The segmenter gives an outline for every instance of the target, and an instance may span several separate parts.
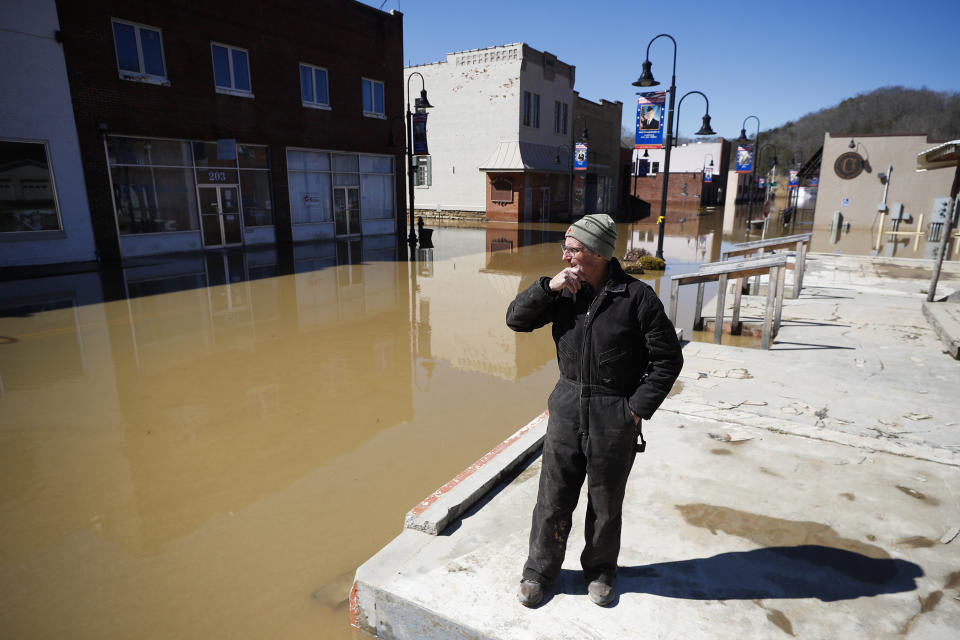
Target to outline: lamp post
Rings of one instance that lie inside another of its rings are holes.
[[[752,219],[752,209],[756,180],[758,157],[755,153],[753,160],[751,171],[751,190],[748,201],[748,214],[747,218],[748,222]],[[746,143],[748,140],[745,129],[746,123],[751,118],[755,119],[757,123],[757,130],[754,145],[757,152],[759,149],[759,138],[760,122],[758,117],[754,115],[749,115],[743,121],[740,136],[738,140]]]
[[[664,164],[664,178],[662,187],[661,210],[658,220],[658,241],[656,253],[656,257],[663,259],[664,229],[668,188],[670,160],[672,141],[671,137],[676,86],[675,79],[677,48],[675,39],[668,34],[663,33],[656,36],[647,43],[645,60],[642,64],[642,71],[640,77],[631,85],[641,87],[647,87],[660,85],[651,74],[651,63],[649,59],[649,50],[652,43],[663,36],[669,38],[673,44],[673,64],[668,106]]]
[[[705,195],[706,187],[706,169],[711,168],[711,182],[710,197],[701,197],[701,207],[706,207],[708,204],[707,200],[709,200],[709,206],[715,205],[716,195],[713,186],[713,179],[712,177],[714,165],[714,159],[712,153],[704,153],[700,189],[702,195]],[[708,155],[710,159],[708,165],[707,160]]]
[[[762,152],[769,148],[773,148],[774,152],[772,168],[773,178],[775,178],[775,173],[778,162],[777,149],[776,145],[771,143],[765,145],[757,151],[755,159],[757,166],[760,162]],[[765,185],[764,192],[764,205],[767,202],[769,193],[769,186]]]
[[[710,123],[711,118],[709,114],[709,100],[706,95],[699,91],[694,90],[686,93],[682,96],[677,104],[676,125],[676,134],[671,136],[673,140],[673,145],[677,147],[677,139],[679,138],[680,116],[680,112],[684,99],[692,94],[697,94],[704,98],[706,105],[706,109],[705,114],[702,118],[701,128],[693,135],[715,135],[715,131],[712,130]],[[702,194],[703,188],[702,175],[700,189]],[[701,206],[703,202],[701,198]]]
[[[706,95],[699,91],[694,90],[686,93],[681,97],[677,105],[677,128],[676,135],[672,136],[673,142],[673,146],[677,147],[677,139],[679,135],[680,109],[682,108],[682,103],[686,97],[692,94],[697,94],[703,97],[706,103],[706,110],[705,114],[702,118],[702,123],[701,128],[693,135],[714,135],[717,133],[712,130],[710,123],[711,119],[709,112],[709,101]]]
[[[407,81],[406,109],[407,143],[406,147],[408,183],[409,217],[409,228],[408,243],[412,257],[417,245],[417,238],[414,227],[414,198],[415,168],[413,162],[413,138],[412,113],[410,109],[410,81],[414,75],[419,76],[421,81],[420,97],[415,99],[415,108],[417,113],[424,113],[425,109],[433,107],[428,100],[423,76],[418,72],[412,72]]]

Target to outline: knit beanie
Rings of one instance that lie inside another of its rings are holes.
[[[573,223],[566,232],[565,237],[574,237],[589,249],[607,260],[612,258],[615,247],[617,232],[615,221],[607,214],[590,214]]]

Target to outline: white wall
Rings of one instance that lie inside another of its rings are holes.
[[[697,143],[685,144],[674,148],[671,153],[670,173],[683,172],[699,172],[709,165],[712,156],[714,164],[714,176],[718,175],[722,159],[722,143],[717,142]],[[664,149],[649,149],[649,158],[645,158],[652,163],[659,162],[662,171],[665,154]],[[634,149],[633,156],[634,163],[643,156],[644,149]]]
[[[415,71],[423,75],[429,100],[435,107],[428,110],[427,133],[428,149],[432,159],[432,186],[417,187],[415,193],[416,208],[434,209],[439,205],[445,209],[484,211],[486,200],[485,176],[478,169],[496,149],[500,140],[517,140],[519,121],[519,83],[523,44],[516,44],[475,51],[448,54],[446,61],[431,64],[405,68],[405,81]],[[409,82],[411,110],[421,88],[420,77],[415,77]]]
[[[486,206],[486,175],[478,170],[493,154],[501,141],[522,141],[552,146],[569,144],[573,113],[573,88],[568,77],[557,73],[553,82],[543,79],[542,53],[526,48],[528,55],[525,69],[520,71],[526,45],[518,43],[448,54],[446,61],[405,68],[405,83],[415,71],[423,75],[429,101],[435,107],[428,110],[427,134],[429,151],[432,159],[432,186],[415,188],[415,205],[417,209],[435,209],[439,206],[445,210],[484,211]],[[521,125],[521,98],[523,89],[540,94],[540,129]],[[568,135],[553,132],[553,110],[555,99],[568,103]],[[409,83],[411,110],[421,88],[420,78],[415,76]]]
[[[96,252],[62,46],[53,39],[59,25],[54,0],[5,0],[0,15],[0,58],[4,61],[0,69],[0,139],[46,142],[63,231],[0,233],[0,266],[11,266],[95,260]]]

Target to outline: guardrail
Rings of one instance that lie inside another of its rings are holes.
[[[760,258],[703,264],[697,273],[682,274],[672,276],[669,309],[670,320],[675,323],[676,319],[680,285],[697,284],[698,288],[695,309],[694,329],[702,328],[702,320],[701,316],[705,283],[715,281],[719,283],[716,304],[714,336],[713,343],[721,344],[727,283],[732,276],[738,280],[734,293],[733,315],[731,323],[731,333],[738,334],[742,326],[740,319],[740,309],[742,297],[742,280],[754,276],[769,275],[769,280],[761,341],[761,348],[768,349],[780,326],[787,258],[784,254]]]
[[[721,261],[725,261],[732,256],[749,255],[760,257],[767,252],[779,249],[794,248],[796,252],[792,296],[795,299],[799,297],[805,269],[805,260],[808,246],[813,233],[803,233],[794,235],[735,244],[731,248],[721,252]]]

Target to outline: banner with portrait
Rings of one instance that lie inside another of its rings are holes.
[[[588,149],[587,144],[581,142],[575,143],[574,165],[573,169],[576,171],[587,171],[587,155]]]
[[[798,188],[799,184],[798,170],[789,170],[789,188]]]
[[[741,145],[737,147],[736,164],[736,173],[752,173],[754,145],[750,144],[748,145]]]
[[[413,114],[412,119],[413,155],[429,155],[427,144],[426,127],[427,117],[426,113]]]
[[[664,145],[663,140],[664,135],[666,92],[645,92],[638,95],[636,118],[635,149],[662,149]]]
[[[713,167],[706,167],[703,172],[703,183],[711,183],[713,174]]]

